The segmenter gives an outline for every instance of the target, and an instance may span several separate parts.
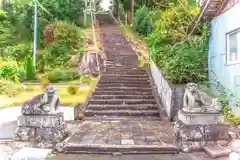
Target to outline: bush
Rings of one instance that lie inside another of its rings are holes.
[[[10,97],[14,96],[20,93],[20,92],[23,88],[19,85],[7,80],[0,79],[0,94],[2,94],[6,95]]]
[[[19,66],[18,65],[16,61],[11,59],[7,59],[7,60],[0,62],[0,77],[5,79],[7,80],[11,80],[17,82],[18,82],[22,79],[20,78],[24,78],[25,73],[23,68]]]
[[[48,76],[46,73],[45,75],[39,76],[38,75],[38,80],[39,80],[42,87],[44,90],[48,85],[49,83]]]
[[[49,72],[48,73],[48,77],[49,81],[55,83],[53,82],[65,81],[74,80],[80,77],[76,70],[70,69],[65,70],[63,69],[57,68]]]
[[[13,47],[12,52],[12,56],[18,61],[23,61],[27,56],[31,55],[32,51],[32,45],[30,44],[18,44],[14,46],[11,47]]]
[[[35,66],[34,66],[32,58],[29,56],[27,57],[26,58],[24,64],[25,69],[26,73],[26,78],[29,80],[34,80],[36,76],[36,73]]]
[[[151,33],[152,33],[153,28],[152,17],[154,16],[155,12],[156,11],[152,11],[148,9],[148,8],[144,6],[144,7],[141,8],[137,10],[137,11],[134,18],[133,23],[133,29],[139,33],[143,35],[147,35]]]
[[[208,36],[209,38],[208,31],[208,25],[204,25],[203,35],[198,37],[194,39],[190,39],[182,42],[169,45],[162,45],[161,48],[157,48],[151,47],[152,52],[150,56],[164,74],[166,79],[170,80],[174,83],[182,83],[203,81],[207,80],[208,70]]]
[[[58,66],[62,66],[66,67],[68,66],[64,66],[69,59],[70,55],[74,55],[78,54],[81,49],[83,45],[83,33],[81,29],[74,25],[68,23],[66,22],[58,21],[53,24],[52,25],[51,29],[53,29],[52,33],[54,34],[54,41],[49,44],[45,49],[44,54],[44,59],[47,65],[51,66],[52,68]],[[50,32],[52,31],[47,31]]]
[[[68,86],[68,88],[67,89],[69,94],[71,95],[75,95],[78,91],[79,90],[79,86]]]

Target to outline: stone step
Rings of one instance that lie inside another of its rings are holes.
[[[156,103],[155,99],[149,99],[151,100],[147,99],[128,99],[120,100],[122,99],[110,100],[100,100],[90,99],[89,102],[89,104],[95,104],[99,105],[103,104],[110,105],[120,105],[131,104],[129,105],[133,104],[131,105],[144,104],[156,104]]]
[[[77,154],[86,153],[99,154],[103,153],[107,154],[111,153],[132,154],[176,154],[179,152],[178,148],[174,145],[129,145],[121,145],[111,144],[113,145],[107,144],[86,144],[72,143],[68,143],[66,144],[65,144],[63,149],[64,153],[69,154]]]
[[[134,87],[98,87],[94,90],[97,91],[124,91],[122,92],[128,91],[143,92],[151,92],[152,90],[152,88],[150,87],[146,88]]]
[[[123,74],[115,73],[113,74],[103,74],[102,78],[103,77],[108,77],[109,78],[116,77],[131,78],[147,78],[150,76],[147,74],[134,74],[136,75],[132,74]]]
[[[151,84],[149,83],[145,83],[141,84],[140,82],[140,84],[136,83],[100,83],[96,86],[100,88],[105,87],[117,87],[115,86],[124,87],[143,87],[144,88],[151,87]]]
[[[149,81],[149,78],[147,77],[143,78],[133,77],[128,77],[114,76],[102,76],[101,79],[101,81],[117,81],[115,80],[120,81],[124,80],[127,81],[131,82],[142,81],[140,82],[145,81]]]
[[[86,109],[84,113],[84,116],[88,117],[99,116],[105,116],[103,115],[108,116],[154,116],[158,117],[159,115],[159,114],[158,110],[94,110]]]
[[[129,79],[119,78],[118,80],[118,77],[116,78],[109,79],[105,78],[101,78],[99,82],[100,83],[132,83],[141,84],[148,83],[151,81],[148,79]]]
[[[96,91],[91,95],[95,96],[93,95],[152,95],[152,91],[143,92],[129,91],[123,91],[125,92],[121,91]]]
[[[125,110],[123,109],[130,110],[158,110],[158,106],[156,105],[89,105],[88,104],[87,109],[92,110],[96,110],[94,111],[99,110]]]
[[[231,150],[229,148],[221,146],[217,144],[208,144],[202,148],[204,149],[204,150],[207,155],[212,158],[227,157],[231,152]]]
[[[127,70],[123,68],[106,68],[106,73],[120,73],[125,74],[123,73],[128,74],[134,74],[132,75],[137,74],[146,74],[147,72],[146,71],[142,69],[128,70]]]
[[[91,97],[96,100],[99,99],[111,99],[109,100],[118,99],[155,99],[153,95],[96,95]]]
[[[107,80],[101,80],[101,78],[98,84],[99,85],[116,85],[117,87],[118,84],[127,85],[151,85],[150,82],[151,81],[136,81],[133,83],[128,82],[130,81],[124,80],[118,80],[110,81],[112,80],[105,81]]]

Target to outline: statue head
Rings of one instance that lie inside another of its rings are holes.
[[[186,85],[186,89],[191,92],[193,93],[198,91],[198,89],[197,84],[193,83],[189,83]]]
[[[53,86],[48,86],[45,90],[45,94],[46,92],[48,96],[55,94],[57,91]]]

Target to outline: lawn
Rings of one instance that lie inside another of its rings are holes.
[[[85,101],[92,92],[94,89],[98,81],[98,78],[91,78],[91,81],[89,85],[81,85],[79,88],[78,92],[74,95],[69,94],[68,91],[68,86],[72,83],[74,86],[74,83],[80,83],[80,81],[72,81],[64,83],[62,84],[67,84],[63,86],[56,84],[52,84],[57,90],[60,97],[60,103],[63,105],[68,105],[75,107],[77,103],[78,104],[84,103]],[[2,108],[16,106],[22,105],[23,103],[34,96],[38,95],[43,93],[43,88],[42,90],[41,86],[31,85],[26,85],[26,83],[24,89],[21,90],[20,93],[12,97],[10,97],[6,95],[0,95],[0,108]]]

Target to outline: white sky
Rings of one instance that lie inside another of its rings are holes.
[[[101,4],[101,5],[104,10],[108,10],[108,8],[110,5],[110,0],[103,0]]]

